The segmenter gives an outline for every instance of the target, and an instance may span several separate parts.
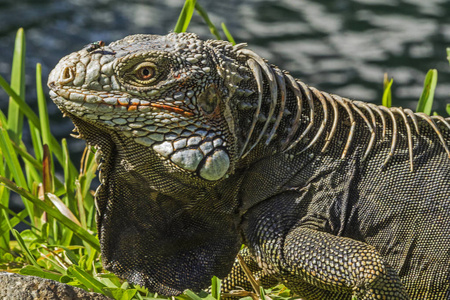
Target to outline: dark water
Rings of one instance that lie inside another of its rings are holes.
[[[273,63],[289,71],[309,84],[326,91],[336,93],[346,97],[379,103],[381,102],[383,73],[387,72],[394,77],[393,96],[394,105],[414,108],[421,92],[426,72],[431,68],[438,68],[439,78],[434,110],[444,114],[445,103],[450,103],[450,69],[444,48],[450,47],[450,0],[368,0],[306,1],[284,0],[260,1],[254,0],[209,1],[199,0],[215,24],[226,23],[237,42],[247,42],[251,48]],[[16,30],[25,26],[27,46],[27,102],[34,103],[35,63],[42,63],[45,78],[61,57],[93,41],[102,40],[108,43],[130,34],[141,33],[165,34],[173,28],[184,0],[155,1],[89,0],[42,1],[30,0],[0,0],[0,74],[8,79]],[[69,119],[62,119],[55,105],[49,102],[49,112],[52,117],[52,131],[58,137],[67,137],[72,127]],[[194,16],[189,30],[197,33],[204,38],[213,38],[200,17]],[[81,151],[84,143],[71,140],[71,150]],[[7,95],[0,91],[0,108],[5,109],[7,105]]]

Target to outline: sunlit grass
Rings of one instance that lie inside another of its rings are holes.
[[[138,286],[134,286],[103,270],[100,259],[100,247],[98,239],[95,218],[96,212],[91,184],[96,175],[97,166],[94,157],[94,149],[87,147],[81,161],[74,163],[65,139],[57,140],[51,133],[51,126],[47,110],[47,99],[43,91],[40,65],[36,65],[36,82],[38,113],[34,112],[25,100],[25,35],[23,30],[19,29],[17,34],[10,83],[0,76],[0,85],[10,98],[7,114],[0,112],[0,177],[0,270],[47,278],[107,295],[116,299],[151,299],[157,296]],[[187,0],[175,28],[175,32],[186,31],[195,10],[202,17],[216,38],[221,38],[219,31],[211,22],[205,10],[194,0]],[[424,89],[419,103],[418,110],[430,113],[437,80],[437,70],[430,70],[425,80]],[[220,299],[220,280],[212,278],[211,294],[187,291],[176,299]],[[281,285],[270,289],[255,291],[262,299],[266,295],[273,299],[289,299],[290,291]],[[24,205],[24,209],[16,213],[9,210],[12,193],[19,195]],[[391,106],[391,92],[392,80],[386,80],[382,104]],[[234,44],[234,40],[223,22],[221,27],[228,40]],[[19,233],[15,228],[21,221],[30,227]],[[25,122],[29,128],[29,137],[23,137]],[[31,139],[32,147],[25,145],[23,139]],[[63,170],[61,176],[55,176],[55,169]],[[450,115],[450,104],[446,110]]]

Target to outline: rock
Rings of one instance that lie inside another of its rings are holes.
[[[82,299],[105,300],[112,299],[101,294],[89,292],[77,287],[72,286],[51,280],[33,276],[26,276],[13,273],[4,272],[0,272],[0,299],[10,300],[14,299],[29,300],[63,300]]]

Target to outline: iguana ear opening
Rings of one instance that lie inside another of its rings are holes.
[[[204,91],[199,95],[197,99],[197,103],[199,108],[203,113],[206,117],[212,118],[219,113],[217,109],[218,108],[219,100],[220,100],[219,95],[217,89],[214,84],[206,87]]]

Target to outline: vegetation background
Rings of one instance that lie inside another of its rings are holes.
[[[49,72],[61,57],[94,41],[103,40],[107,42],[119,39],[129,34],[144,33],[165,34],[175,27],[183,1],[131,1],[126,3],[112,0],[21,1],[3,0],[0,7],[0,84],[6,93],[0,92],[0,151],[3,155],[0,164],[0,270],[35,275],[64,282],[121,299],[144,299],[156,297],[142,288],[128,284],[101,269],[98,241],[95,237],[94,207],[92,186],[96,186],[94,149],[84,150],[84,142],[64,139],[72,128],[70,121],[61,119],[60,113],[47,97],[46,79]],[[224,39],[225,35],[219,26],[224,21],[237,42],[247,42],[252,49],[313,86],[351,98],[379,103],[392,97],[393,105],[416,109],[419,97],[423,100],[422,108],[432,112],[428,104],[436,97],[433,109],[444,115],[450,92],[450,70],[444,49],[450,44],[450,2],[443,0],[400,0],[396,1],[380,0],[298,1],[281,0],[265,1],[199,1]],[[201,16],[195,14],[188,29],[206,38],[215,38]],[[219,298],[219,281],[214,279],[211,294],[187,292],[179,298]],[[272,299],[289,297],[289,291],[279,286],[272,290],[267,291]],[[256,288],[252,297],[264,297],[265,291]],[[394,82],[382,78],[386,71]],[[195,5],[195,1],[187,0],[186,12],[190,5]],[[16,32],[19,27],[26,27],[26,37],[23,30]],[[190,20],[181,20],[180,27]],[[437,73],[440,81],[436,89]],[[19,228],[22,223],[29,229]],[[427,73],[428,69],[438,69]]]

